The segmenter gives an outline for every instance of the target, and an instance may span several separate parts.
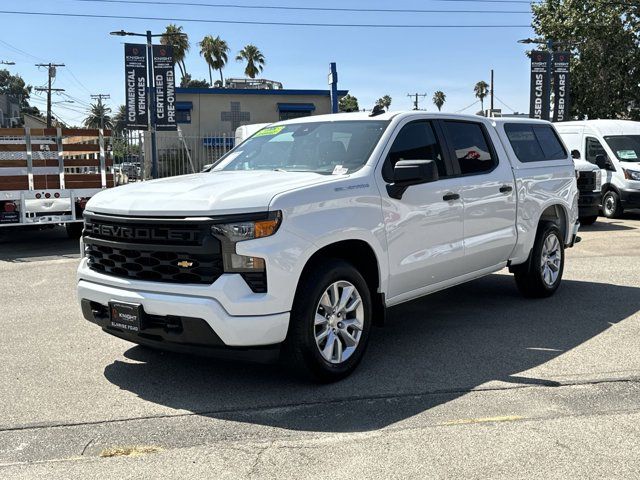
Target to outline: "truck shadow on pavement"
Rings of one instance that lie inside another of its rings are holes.
[[[68,238],[66,231],[63,227],[57,227],[40,230],[36,229],[22,229],[11,227],[0,228],[0,261],[5,261],[18,263],[46,259],[73,258],[79,258],[79,240]]]
[[[104,375],[110,382],[151,402],[209,417],[303,431],[350,432],[375,430],[408,418],[468,393],[472,389],[492,381],[498,381],[528,385],[558,385],[554,378],[532,378],[526,371],[545,364],[586,342],[640,310],[640,289],[599,283],[565,280],[555,296],[545,300],[526,300],[520,296],[510,275],[495,274],[391,309],[387,325],[374,329],[366,356],[356,372],[350,377],[333,385],[318,385],[301,382],[277,366],[239,364],[159,352],[139,347],[130,347],[125,356],[140,363],[116,361],[105,368]]]

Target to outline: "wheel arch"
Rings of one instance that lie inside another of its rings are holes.
[[[300,276],[296,290],[296,296],[302,280],[307,273],[316,265],[321,264],[323,260],[330,258],[340,259],[351,263],[362,275],[367,283],[370,291],[373,304],[373,308],[372,317],[374,325],[383,325],[385,317],[385,301],[384,294],[381,290],[381,274],[380,263],[374,250],[368,242],[358,239],[340,240],[339,241],[326,245],[319,249],[307,260]]]

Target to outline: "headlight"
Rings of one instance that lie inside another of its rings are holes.
[[[629,170],[627,169],[623,169],[626,180],[627,179],[633,180],[640,181],[640,171]]]
[[[597,192],[601,191],[602,187],[602,175],[601,170],[598,169],[596,172],[596,179],[594,191]]]
[[[243,276],[254,292],[266,292],[266,279],[265,262],[263,258],[239,255],[236,252],[236,243],[243,241],[271,236],[276,233],[280,225],[282,218],[281,211],[271,213],[265,218],[253,220],[245,220],[223,224],[216,224],[211,226],[211,233],[221,241],[224,267],[224,272],[247,274],[251,273],[258,274],[259,278],[255,276],[251,277]]]

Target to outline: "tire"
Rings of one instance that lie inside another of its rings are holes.
[[[317,382],[326,383],[333,382],[344,378],[353,372],[361,360],[367,347],[372,321],[372,302],[369,288],[365,280],[356,268],[347,262],[337,259],[324,259],[311,265],[301,279],[292,308],[289,330],[284,346],[285,360],[297,374]],[[341,297],[347,291],[351,291],[351,296],[347,299],[345,308],[340,309]],[[338,295],[335,295],[333,287],[337,288]]]
[[[624,210],[620,200],[620,197],[616,191],[612,190],[607,190],[609,191],[605,192],[602,198],[602,209],[603,215],[607,218],[613,219],[622,217]]]
[[[564,267],[564,243],[559,229],[553,222],[542,222],[539,226],[529,260],[519,268],[514,270],[516,284],[522,295],[528,298],[542,298],[552,296],[560,285]],[[546,254],[551,251],[551,255]]]
[[[81,237],[83,229],[83,222],[72,222],[67,224],[66,222],[65,227],[67,235],[70,239],[78,239]]]
[[[597,215],[591,215],[593,216],[580,217],[579,220],[581,225],[586,226],[593,225],[596,221],[598,217]]]

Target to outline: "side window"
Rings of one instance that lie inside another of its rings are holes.
[[[447,176],[446,168],[441,149],[430,121],[414,121],[404,126],[395,138],[386,161],[383,167],[383,178],[387,181],[391,181],[392,177],[393,167],[399,160],[434,160],[437,165],[439,175],[441,178]]]
[[[455,153],[455,156],[459,164],[462,175],[473,174],[479,174],[493,170],[497,163],[497,159],[493,157],[483,129],[480,124],[471,122],[449,121],[445,121],[444,123],[447,136]]]
[[[553,127],[549,125],[539,124],[511,123],[504,126],[507,137],[519,161],[523,163],[564,159],[568,156],[566,151]]]
[[[587,137],[585,145],[585,159],[590,162],[594,164],[596,163],[596,155],[607,155],[601,143],[595,138],[591,137]]]

